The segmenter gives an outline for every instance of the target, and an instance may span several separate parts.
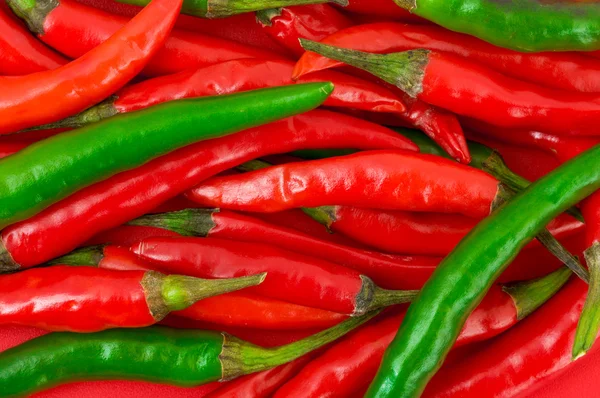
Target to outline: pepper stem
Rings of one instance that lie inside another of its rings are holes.
[[[207,9],[205,15],[200,15],[209,18],[222,18],[238,14],[258,11],[276,8],[303,5],[330,3],[337,4],[341,6],[348,6],[348,0],[207,0]]]
[[[535,238],[549,251],[569,268],[574,273],[580,278],[588,284],[590,281],[590,275],[587,269],[585,269],[579,261],[578,258],[573,255],[546,229],[543,229]]]
[[[575,360],[586,354],[594,343],[600,328],[600,280],[599,276],[600,266],[600,243],[595,243],[584,252],[585,258],[590,271],[590,282],[588,290],[588,294],[580,317],[576,331],[572,353],[572,359]]]
[[[237,170],[243,172],[247,172],[259,170],[267,168],[272,166],[273,165],[269,163],[259,159],[255,159],[250,161],[249,161],[237,166],[236,167]]]
[[[502,290],[512,297],[517,311],[517,319],[520,320],[524,319],[557,293],[566,283],[570,278],[572,274],[571,270],[565,266],[543,277],[534,279],[529,281],[519,282],[503,285]]]
[[[379,287],[369,278],[361,274],[362,285],[361,289],[355,298],[355,308],[352,316],[361,316],[366,313],[377,309],[399,304],[410,302],[415,298],[419,291],[417,290],[387,290]]]
[[[318,222],[326,227],[328,232],[332,234],[331,226],[337,220],[336,213],[336,206],[321,206],[314,208],[301,208],[302,211],[314,220]]]
[[[63,256],[53,259],[46,263],[48,265],[55,265],[59,264],[61,265],[84,266],[98,266],[104,256],[103,251],[105,245],[95,245],[93,246],[89,246],[77,249]]]
[[[261,24],[262,26],[266,26],[268,27],[272,26],[272,19],[276,17],[281,16],[282,12],[282,8],[272,8],[270,9],[257,11],[256,14],[256,18],[257,22]]]
[[[184,309],[203,299],[214,296],[258,285],[265,280],[267,273],[263,273],[255,275],[224,279],[203,279],[179,275],[169,275],[164,277],[161,289],[161,295],[169,311],[175,311]]]
[[[44,34],[44,22],[48,14],[59,5],[58,0],[7,0],[7,3],[14,13],[26,23],[30,31],[37,34]]]
[[[166,213],[145,215],[129,222],[128,225],[143,226],[160,228],[172,231],[184,236],[197,236],[204,237],[208,236],[210,232],[216,225],[212,217],[214,213],[219,212],[219,209],[198,209],[192,208]]]
[[[116,97],[112,97],[78,114],[66,118],[53,123],[37,126],[22,130],[20,132],[61,128],[79,128],[90,124],[95,123],[107,118],[114,116],[119,113],[115,107],[114,104]]]
[[[420,49],[388,54],[376,54],[340,48],[300,38],[300,43],[304,49],[314,52],[331,59],[343,62],[349,65],[366,71],[374,75],[387,82],[396,86],[409,95],[416,98],[423,90],[422,85],[425,73],[425,69],[429,61],[429,50]]]
[[[343,336],[376,316],[381,311],[374,311],[359,317],[350,318],[330,328],[301,340],[283,346],[271,348],[263,348],[244,341],[225,333],[222,352],[219,357],[222,367],[222,382],[244,375],[266,370],[291,361],[323,346]]]

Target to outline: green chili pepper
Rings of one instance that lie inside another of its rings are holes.
[[[427,382],[441,365],[471,311],[476,307],[492,284],[523,247],[556,216],[600,188],[600,144],[566,163],[533,184],[476,226],[442,262],[417,296],[410,307],[397,335],[387,351],[380,368],[366,395],[368,397],[416,397],[423,391]]]
[[[224,333],[194,330],[184,330],[156,327],[137,329],[113,329],[93,334],[55,333],[42,336],[0,353],[0,397],[21,396],[69,382],[87,380],[131,379],[165,383],[181,386],[195,386],[218,380],[229,380],[243,375],[266,370],[291,361],[342,336],[376,316],[380,312],[376,311],[359,317],[350,318],[330,328],[299,341],[275,348],[263,348]]]
[[[493,176],[513,191],[520,192],[529,186],[531,182],[512,171],[506,164],[500,154],[493,149],[485,145],[469,140],[467,144],[472,157],[471,163],[469,165],[484,171]],[[417,130],[401,128],[392,128],[399,133],[408,138],[419,147],[421,153],[439,156],[455,160],[449,155],[434,141],[423,133]],[[293,152],[293,154],[304,159],[319,159],[336,156],[342,156],[353,153],[358,152],[358,150],[348,149],[322,149],[318,150],[302,150]],[[584,222],[582,214],[578,208],[574,207],[567,210],[567,212],[580,221]]]
[[[343,6],[348,5],[348,0],[184,0],[181,13],[203,18],[223,18],[238,14],[283,7],[312,4],[333,3]],[[122,3],[143,6],[147,5],[152,0],[116,0]]]
[[[38,213],[44,208],[84,187],[123,171],[137,167],[156,157],[197,141],[225,135],[313,109],[321,104],[333,90],[332,83],[313,83],[302,85],[295,85],[259,90],[224,96],[180,100],[162,104],[136,112],[116,116],[86,127],[57,135],[34,144],[23,150],[0,161],[0,228]]]
[[[498,46],[521,51],[539,52],[544,51],[590,51],[600,49],[600,3],[548,2],[537,0],[513,0],[509,1],[491,0],[472,0],[467,3],[463,0],[394,0],[399,6],[448,29],[473,35]]]

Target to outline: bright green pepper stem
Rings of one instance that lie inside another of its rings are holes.
[[[157,292],[160,299],[156,301],[159,307],[163,307],[166,311],[163,316],[156,319],[160,320],[170,312],[184,309],[203,299],[210,297],[235,291],[249,287],[258,285],[264,281],[267,275],[266,273],[262,273],[255,275],[224,279],[203,279],[180,275],[162,275],[159,288]],[[151,301],[150,297],[147,297],[149,304]],[[147,272],[147,274],[152,274],[156,272]]]
[[[339,338],[368,321],[377,315],[380,311],[374,311],[358,317],[352,317],[330,328],[301,340],[283,346],[272,348],[263,348],[226,334],[223,345],[223,349],[219,357],[222,363],[223,375],[222,380],[229,380],[240,376],[265,370],[287,363],[327,344]]]
[[[408,397],[418,396],[443,362],[459,334],[468,316],[480,302],[494,282],[512,261],[521,249],[555,217],[600,188],[600,144],[563,164],[537,181],[477,225],[440,264],[410,306],[397,335],[386,351],[381,366],[365,396],[382,398],[403,396]]]
[[[333,59],[366,71],[399,88],[412,97],[416,97],[423,91],[423,81],[425,72],[425,68],[429,61],[429,50],[424,50],[420,49],[388,54],[377,54],[340,48],[317,42],[301,38],[300,43],[305,50],[314,52],[328,58]]]
[[[470,0],[467,7],[464,0],[394,0],[399,6],[448,29],[473,35],[498,46],[524,52],[559,51],[588,51],[600,49],[600,4],[594,3],[559,1],[554,2],[535,0],[504,1],[492,0]]]
[[[514,302],[517,312],[517,319],[520,321],[532,313],[557,293],[563,287],[573,274],[569,268],[562,267],[548,275],[528,281],[511,283],[503,286],[503,291],[510,295]]]
[[[173,212],[146,215],[130,221],[127,225],[145,226],[166,229],[177,233],[183,236],[197,236],[204,237],[208,236],[210,232],[216,225],[212,217],[213,213],[218,213],[220,209],[199,209],[191,208]]]
[[[52,260],[46,263],[48,265],[56,265],[89,266],[93,266],[97,267],[103,258],[104,257],[103,250],[106,245],[94,245],[77,249],[65,255]]]
[[[54,203],[85,187],[124,171],[138,167],[157,157],[199,141],[223,136],[311,110],[320,105],[334,89],[332,83],[312,83],[284,86],[227,95],[171,101],[132,113],[118,115],[79,129],[59,134],[33,144],[23,150],[0,161],[0,228],[32,216]]]
[[[600,243],[595,243],[584,252],[585,258],[590,271],[590,282],[588,290],[588,294],[578,323],[572,353],[573,360],[576,360],[587,353],[594,343],[600,329],[600,279],[599,275],[600,269]]]
[[[61,128],[78,128],[101,121],[102,120],[116,115],[120,112],[115,108],[114,103],[117,97],[112,97],[80,113],[56,122],[30,128],[19,131],[22,132]]]
[[[202,18],[223,18],[234,15],[275,8],[311,4],[334,3],[343,6],[348,5],[348,0],[184,0],[182,8],[182,13]],[[116,0],[122,3],[144,6],[148,4],[151,0]]]

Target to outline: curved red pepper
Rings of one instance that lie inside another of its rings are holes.
[[[143,327],[156,323],[156,319],[151,315],[141,281],[146,273],[141,271],[114,272],[87,267],[54,266],[46,268],[41,268],[0,276],[2,291],[0,298],[0,322],[39,327],[47,330],[89,332],[102,330],[115,327]]]
[[[287,364],[265,371],[254,374],[241,377],[229,382],[224,386],[207,394],[204,398],[264,398],[272,396],[280,386],[298,373],[314,356],[310,354],[299,358]]]
[[[152,79],[124,88],[116,94],[113,106],[118,113],[130,112],[175,99],[226,94],[263,88],[293,84],[291,77],[293,66],[292,61],[278,60],[241,59],[221,63],[196,70],[191,70]],[[332,81],[335,86],[333,93],[325,102],[325,106],[346,107],[377,112],[404,112],[405,108],[399,98],[391,91],[374,83],[345,74],[328,71],[324,71],[299,80],[298,83],[318,81]]]
[[[498,182],[491,176],[479,170],[437,156],[396,151],[369,151],[341,157],[287,164],[238,175],[212,178],[187,193],[187,197],[205,206],[244,211],[265,212],[275,212],[291,208],[325,206],[333,204],[384,209],[457,213],[483,218],[488,215],[498,192]]]
[[[357,306],[356,298],[363,286],[359,273],[335,264],[262,244],[239,242],[210,238],[149,238],[132,246],[130,250],[157,270],[165,272],[201,277],[225,277],[251,275],[257,272],[268,272],[268,276],[261,285],[247,289],[246,291],[270,297],[343,314],[353,314]]]
[[[575,278],[566,287],[534,314],[518,325],[463,361],[441,369],[428,384],[423,396],[435,398],[450,397],[478,398],[484,396],[515,396],[545,378],[557,374],[572,362],[572,350],[576,327],[586,297],[587,289],[585,283]]]
[[[360,242],[388,253],[415,254],[438,256],[446,256],[458,243],[480,220],[455,214],[425,213],[417,213],[398,211],[391,211],[339,206],[335,206],[332,211],[333,217],[330,227],[333,231],[342,233]],[[550,223],[548,228],[557,239],[562,239],[584,230],[585,225],[579,221],[567,215],[561,215]],[[535,240],[530,243],[528,247],[539,245],[539,241]]]
[[[335,8],[326,4],[315,4],[262,11],[257,13],[257,21],[268,34],[284,47],[288,49],[299,58],[305,52],[298,40],[300,37],[318,41],[340,30],[352,26],[352,21],[341,13]]]
[[[156,0],[114,35],[106,35],[101,45],[74,61],[55,70],[39,72],[32,75],[16,77],[0,77],[0,119],[4,121],[0,127],[0,133],[7,133],[42,124],[53,122],[77,113],[102,100],[117,90],[139,73],[164,42],[172,27],[181,6],[181,0]],[[69,42],[79,42],[75,40],[71,36]]]
[[[293,378],[280,388],[273,398],[291,397],[314,398],[334,394],[338,396],[349,396],[369,383],[375,375],[387,346],[391,343],[404,317],[405,311],[401,310],[383,319],[376,320],[343,338],[306,366]],[[457,340],[455,347],[493,337],[517,323],[517,312],[512,297],[503,292],[500,286],[495,285],[469,317],[463,330]]]
[[[600,62],[595,59],[574,53],[522,53],[497,47],[471,36],[447,30],[435,25],[411,25],[386,22],[351,27],[340,31],[320,41],[334,46],[376,53],[390,53],[420,48],[451,53],[464,57],[507,75],[544,86],[560,89],[587,92],[600,92]],[[312,52],[306,52],[297,63],[294,72],[294,76],[301,76],[313,72],[344,65],[337,61],[329,59]]]
[[[40,264],[71,251],[99,232],[113,228],[151,211],[162,203],[199,183],[209,177],[247,161],[266,155],[310,148],[344,148],[348,146],[358,148],[406,148],[406,141],[395,132],[365,121],[325,111],[313,111],[267,125],[247,130],[235,135],[211,140],[189,146],[147,163],[140,167],[114,176],[104,181],[85,188],[29,219],[9,226],[2,231],[2,242],[14,260],[24,268]]]
[[[319,309],[307,307],[245,292],[232,292],[213,297],[206,298],[196,303],[184,310],[172,313],[190,319],[230,327],[238,327],[269,330],[296,330],[303,329],[326,328],[347,318],[343,315]],[[142,260],[126,248],[115,246],[108,246],[103,249],[103,257],[98,264],[99,268],[122,271],[133,270],[153,270],[153,265]]]
[[[83,5],[71,0],[60,0],[58,4],[47,16],[44,23],[44,34],[39,38],[53,48],[70,57],[77,58],[96,47],[127,23],[128,18],[115,15],[90,7]],[[257,48],[242,45],[238,43],[198,33],[180,30],[173,30],[163,46],[150,61],[143,73],[150,75],[160,75],[176,73],[183,70],[197,68],[210,65],[229,60],[243,58],[278,58],[277,54]]]
[[[56,53],[45,46],[33,37],[29,32],[10,17],[0,8],[0,76],[10,76],[25,75],[41,71],[53,69],[60,67],[68,62],[65,58]]]

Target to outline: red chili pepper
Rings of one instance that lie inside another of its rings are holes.
[[[60,67],[68,62],[65,58],[56,53],[45,46],[37,40],[25,29],[0,9],[0,76],[10,76],[25,75],[41,71],[53,69]]]
[[[446,256],[458,243],[480,220],[455,214],[425,213],[417,213],[398,211],[387,211],[372,209],[338,206],[328,207],[328,212],[331,216],[327,225],[333,231],[342,233],[362,243],[388,253],[413,254],[436,256]],[[562,215],[556,219],[552,221],[548,228],[555,237],[559,240],[584,230],[585,225],[579,221],[567,215]],[[538,245],[539,241],[532,241],[528,247]]]
[[[294,252],[323,259],[355,270],[371,278],[377,284],[392,289],[419,289],[423,278],[419,277],[415,282],[412,274],[420,275],[420,270],[431,271],[441,260],[435,257],[389,255],[325,241],[293,229],[278,226],[244,215],[224,210],[186,209],[179,212],[144,216],[132,221],[131,224],[142,227],[155,227],[175,231],[185,236],[194,236],[209,237],[246,242],[262,243],[267,242],[271,245]]]
[[[269,273],[264,283],[247,291],[273,298],[344,314],[354,315],[385,305],[409,301],[415,291],[392,291],[379,289],[372,281],[357,272],[329,262],[262,244],[239,242],[210,238],[149,238],[134,245],[129,249],[143,260],[149,262],[154,269],[172,273],[180,273],[197,276],[224,277],[230,275],[240,275],[255,274],[254,269]]]
[[[358,148],[406,148],[406,141],[395,132],[365,121],[325,111],[313,111],[267,125],[247,130],[237,134],[191,145],[149,162],[138,168],[118,174],[106,180],[83,189],[46,209],[33,217],[5,228],[2,232],[2,258],[8,263],[13,262],[25,268],[40,264],[71,251],[98,233],[120,225],[149,212],[162,203],[199,183],[209,177],[247,161],[266,155],[310,148],[343,148],[348,146]]]
[[[43,23],[44,34],[38,37],[51,47],[72,58],[77,58],[96,47],[127,23],[128,18],[115,15],[68,0],[60,0],[53,9],[49,10]],[[173,30],[163,46],[151,60],[143,72],[148,75],[163,75],[206,66],[229,60],[243,58],[279,58],[276,53],[249,46],[245,46],[238,43],[194,32],[179,30]]]
[[[294,65],[291,61],[275,60],[239,59],[218,64],[199,69],[190,70],[171,75],[154,78],[122,89],[111,98],[75,116],[42,128],[55,127],[80,127],[118,114],[131,112],[176,99],[228,94],[263,88],[295,84],[290,75]],[[333,93],[325,102],[324,106],[359,109],[375,112],[393,112],[401,114],[405,111],[404,105],[393,92],[372,82],[332,71],[324,71],[312,75],[297,82],[332,81],[335,86]]]
[[[101,45],[78,59],[55,70],[39,72],[31,75],[0,78],[0,119],[3,120],[0,133],[8,133],[41,124],[53,122],[81,111],[107,97],[137,75],[163,43],[170,31],[181,6],[181,1],[156,0],[115,35],[105,37]],[[76,43],[72,36],[69,40]]]
[[[0,298],[0,322],[8,324],[17,324],[38,327],[48,330],[60,331],[92,332],[118,327],[145,327],[156,323],[166,316],[169,312],[182,309],[203,298],[236,290],[261,283],[265,275],[254,276],[232,280],[204,280],[181,276],[168,276],[155,272],[136,271],[120,272],[84,267],[55,266],[29,270],[0,277],[3,288]]]
[[[498,182],[491,176],[479,170],[437,156],[396,151],[369,151],[341,157],[280,165],[239,175],[212,178],[187,193],[187,197],[205,206],[245,211],[264,212],[276,212],[292,208],[324,206],[334,203],[340,205],[386,209],[455,213],[461,213],[475,218],[488,216],[498,192]]]
[[[182,29],[210,35],[275,52],[285,52],[285,49],[280,46],[274,41],[257,25],[255,17],[252,13],[246,13],[244,14],[234,15],[226,18],[212,19],[199,18],[182,14],[178,16],[175,26],[178,29]],[[128,17],[134,17],[142,8],[140,7],[118,2],[111,0],[76,0],[80,3],[103,10],[110,13]]]
[[[314,356],[309,354],[287,364],[265,371],[250,375],[244,376],[229,382],[224,386],[206,395],[205,398],[264,398],[272,396],[280,386],[296,375]]]
[[[372,380],[382,359],[384,352],[393,339],[404,317],[405,310],[397,310],[385,318],[379,318],[340,340],[301,370],[297,375],[278,390],[274,397],[296,397],[351,396],[353,392],[361,389]],[[494,285],[477,308],[472,312],[455,344],[454,348],[493,337],[515,325],[518,321],[531,313],[563,286],[570,276],[569,271],[564,268],[545,278],[544,287],[551,286],[550,292],[537,297],[534,288],[541,289],[532,280],[533,285],[527,286],[527,282],[520,286],[506,289],[499,285]],[[535,301],[535,305],[529,308],[530,300]],[[478,368],[471,363],[474,369]]]
[[[558,373],[571,363],[572,347],[579,316],[586,297],[587,287],[581,280],[573,280],[567,286],[531,317],[498,338],[462,362],[456,363],[449,367],[443,367],[429,383],[424,393],[423,397],[450,397],[515,396],[542,380]]]
[[[421,48],[455,54],[510,76],[544,86],[560,89],[585,92],[600,92],[600,61],[575,53],[522,53],[497,47],[471,36],[447,30],[435,25],[413,25],[385,22],[350,27],[323,39],[311,39],[339,47],[377,53],[390,53]],[[343,63],[329,59],[312,52],[306,52],[297,63],[293,75],[297,77],[313,72],[343,65]]]
[[[335,8],[326,4],[317,4],[313,5],[309,5],[274,9],[256,12],[257,21],[267,33],[284,47],[288,49],[299,58],[305,52],[298,40],[300,37],[318,41],[340,30],[352,26],[352,21],[341,13]]]

